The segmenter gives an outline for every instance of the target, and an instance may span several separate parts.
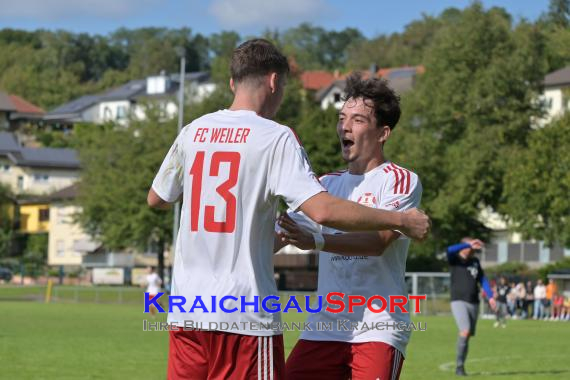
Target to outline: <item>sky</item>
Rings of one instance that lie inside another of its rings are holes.
[[[335,0],[194,0],[0,0],[0,29],[9,28],[30,30],[43,29],[55,30],[62,29],[77,33],[82,32],[105,35],[121,27],[131,28],[148,27],[168,27],[172,28],[189,27],[196,33],[208,35],[225,30],[234,30],[245,36],[256,36],[268,28],[282,30],[306,22],[332,30],[341,30],[347,27],[357,28],[367,37],[403,31],[406,25],[425,14],[435,16],[448,7],[465,8],[472,0],[367,0],[357,1]],[[548,9],[548,0],[482,0],[484,7],[503,6],[517,21],[522,18],[534,20]]]

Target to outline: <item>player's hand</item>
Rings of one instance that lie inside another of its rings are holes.
[[[474,239],[469,242],[470,246],[471,244],[472,249],[476,250],[480,250],[480,249],[484,248],[485,244],[480,240],[478,239]]]
[[[292,219],[286,214],[283,214],[278,219],[278,224],[283,230],[277,233],[281,241],[286,244],[290,244],[294,245],[300,249],[306,250],[315,249],[315,243],[313,235],[309,232],[303,229]]]
[[[489,304],[492,310],[495,311],[496,309],[496,300],[494,298],[490,298],[489,300]]]
[[[429,234],[431,227],[431,221],[429,217],[423,211],[419,209],[413,208],[414,209],[407,210],[402,213],[403,220],[402,220],[404,227],[400,231],[407,236],[415,240],[422,241],[426,239]]]

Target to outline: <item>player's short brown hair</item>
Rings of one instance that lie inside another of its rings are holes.
[[[281,75],[285,75],[289,73],[289,65],[286,57],[270,42],[264,39],[252,39],[243,43],[235,49],[232,55],[230,71],[234,82],[238,83],[248,79],[255,79],[273,72],[275,72]]]
[[[378,127],[383,126],[387,126],[392,130],[399,121],[401,113],[399,96],[388,86],[387,81],[379,78],[375,78],[363,79],[361,73],[353,73],[346,79],[346,95],[344,100],[361,98],[365,100],[369,100],[373,102],[376,119]]]

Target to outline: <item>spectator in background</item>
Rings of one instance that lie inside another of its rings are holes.
[[[556,284],[553,279],[549,279],[549,283],[546,287],[546,297],[544,303],[545,310],[545,314],[544,319],[552,318],[553,320],[553,298],[554,296],[558,291]]]
[[[541,279],[539,279],[535,287],[533,292],[534,296],[534,309],[533,318],[534,320],[542,318],[544,314],[544,302],[546,299],[546,288],[543,283]]]
[[[142,286],[146,285],[146,293],[148,293],[148,299],[152,299],[160,292],[160,288],[162,284],[162,280],[158,275],[154,267],[148,267],[148,273]],[[154,305],[151,304],[149,308],[150,313],[152,318],[155,318],[157,311]]]
[[[497,285],[495,294],[496,298],[496,307],[495,311],[496,315],[496,321],[494,324],[495,328],[500,326],[505,329],[506,325],[506,316],[508,312],[508,305],[507,307],[508,297],[511,289],[507,282],[507,279],[502,275],[498,284]]]
[[[554,294],[552,302],[552,320],[561,320],[561,314],[563,309],[564,301],[564,297],[560,294],[558,292]]]
[[[570,321],[570,297],[567,297],[564,301],[561,316],[561,320],[568,321]]]
[[[509,285],[509,291],[507,295],[507,309],[508,315],[511,317],[515,317],[517,299],[516,288],[515,282],[511,282]]]
[[[526,297],[527,295],[525,286],[523,282],[521,282],[516,285],[515,289],[516,301],[516,306],[517,314],[515,314],[515,317],[519,316],[522,320],[526,318],[526,312],[525,308],[526,302]]]
[[[525,303],[523,309],[523,318],[527,318],[533,314],[534,306],[533,308],[534,299],[534,295],[532,283],[531,281],[527,281],[526,288],[526,296]]]

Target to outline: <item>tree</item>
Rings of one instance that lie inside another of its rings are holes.
[[[548,73],[570,65],[570,49],[567,47],[570,46],[570,27],[563,27],[555,26],[550,28],[546,28],[544,32],[546,40],[546,52],[548,63]]]
[[[438,30],[444,26],[456,22],[461,12],[454,8],[449,8],[442,13],[438,18],[424,15],[421,20],[414,21],[407,25],[403,33],[394,33],[388,36],[382,35],[369,40],[363,39],[354,41],[347,48],[347,64],[349,68],[357,70],[365,69],[369,68],[371,64],[375,64],[381,67],[388,67],[423,64],[423,55],[429,48]]]
[[[548,13],[547,14],[547,20],[551,22],[560,27],[565,28],[570,26],[570,0],[550,0]]]
[[[345,68],[347,60],[347,48],[350,44],[354,44],[365,39],[359,30],[352,28],[346,28],[341,31],[327,31],[320,27],[315,27],[307,23],[303,23],[297,27],[290,29],[283,33],[280,43],[285,54],[294,58],[297,63],[305,70],[316,69],[327,69],[331,70]]]
[[[49,108],[63,103],[76,96],[81,95],[81,90],[78,76],[72,69],[64,70],[58,68],[53,52],[49,49],[36,50],[31,45],[19,45],[11,43],[6,45],[0,45],[1,54],[0,55],[0,87],[6,91],[21,96],[42,107]]]
[[[34,276],[38,273],[38,269],[42,267],[46,264],[47,260],[48,248],[48,233],[38,233],[36,234],[30,234],[26,236],[26,245],[24,251],[23,258],[27,266],[32,270],[26,270],[30,273],[31,272]]]
[[[445,25],[439,30],[425,56],[426,73],[420,77],[414,92],[404,99],[403,118],[387,148],[391,158],[413,169],[419,174],[425,190],[422,203],[434,220],[433,240],[420,249],[440,249],[466,235],[484,236],[488,231],[479,220],[481,209],[487,207],[498,210],[504,195],[503,179],[508,169],[506,161],[514,153],[525,148],[527,137],[531,130],[531,119],[541,114],[540,105],[535,101],[540,93],[541,83],[546,67],[543,36],[533,25],[523,22],[513,28],[510,16],[503,9],[493,8],[486,12],[478,2],[461,12],[460,19]]]
[[[504,212],[509,215],[515,229],[523,233],[526,237],[545,241],[551,244],[558,242],[570,247],[570,197],[570,157],[568,153],[570,149],[570,113],[541,129],[533,132],[529,137],[529,144],[528,149],[520,151],[511,158],[509,169],[505,178],[505,197]]]
[[[9,256],[11,244],[13,236],[13,227],[12,223],[13,215],[13,203],[10,190],[6,187],[0,184],[0,258]]]
[[[78,149],[83,169],[80,182],[78,202],[82,209],[82,213],[78,215],[78,219],[88,233],[100,240],[107,249],[116,249],[137,248],[144,251],[151,245],[158,245],[159,263],[166,243],[171,241],[172,233],[172,211],[153,210],[147,206],[146,197],[153,179],[176,135],[176,121],[161,122],[158,110],[148,110],[146,121],[131,121],[129,127],[125,128],[112,125],[98,126],[78,126],[75,145]]]
[[[211,75],[214,81],[225,87],[228,86],[230,75],[230,65],[232,53],[240,41],[241,38],[238,33],[225,31],[217,34],[213,34],[210,38],[210,49],[214,56],[214,57],[211,63]]]
[[[341,157],[340,142],[336,131],[336,127],[338,120],[338,112],[332,107],[324,111],[316,107],[309,107],[304,113],[296,130],[310,159],[314,172],[318,175],[322,175],[347,166]]]
[[[538,28],[542,31],[546,40],[546,52],[548,63],[548,73],[570,65],[570,49],[567,48],[570,46],[570,0],[551,0],[549,6],[549,10],[540,17],[536,24]]]

